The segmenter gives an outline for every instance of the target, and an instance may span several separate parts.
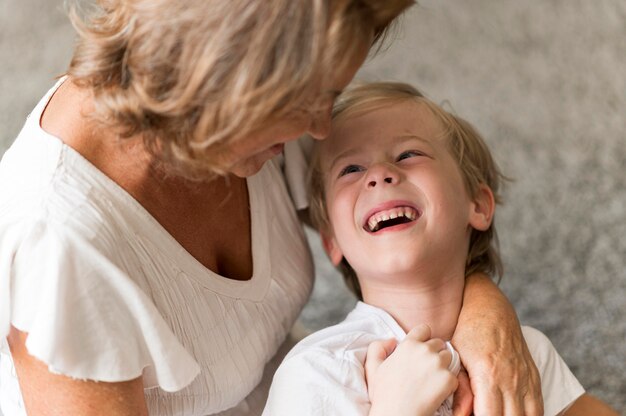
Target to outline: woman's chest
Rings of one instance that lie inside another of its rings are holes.
[[[266,365],[280,347],[308,298],[312,287],[313,271],[309,255],[304,244],[299,249],[292,241],[289,248],[265,269],[263,275],[256,275],[249,281],[228,281],[192,276],[181,270],[176,274],[176,285],[166,285],[159,290],[152,290],[153,302],[184,348],[190,352],[200,367],[200,374],[189,386],[179,392],[167,393],[159,389],[147,390],[146,397],[151,414],[179,414],[169,410],[186,409],[183,415],[207,415],[227,409],[236,405],[252,392],[261,379]]]
[[[266,363],[274,356],[299,315],[311,292],[313,280],[313,265],[307,241],[284,188],[261,187],[253,182],[250,187],[250,244],[253,268],[252,278],[245,281],[226,279],[210,271],[187,255],[177,258],[170,253],[152,259],[151,270],[143,270],[144,275],[161,276],[148,280],[153,301],[176,336],[201,366],[201,374],[186,388],[176,393],[166,393],[158,389],[145,392],[152,415],[173,414],[166,407],[193,409],[181,415],[206,415],[238,405],[260,382]],[[144,246],[148,252],[163,251],[164,247]],[[158,271],[169,270],[165,275]]]

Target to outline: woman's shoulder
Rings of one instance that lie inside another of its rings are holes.
[[[19,224],[21,226],[44,219],[52,223],[62,223],[64,227],[78,232],[99,229],[125,217],[124,212],[126,204],[122,198],[112,198],[115,189],[107,178],[79,154],[61,140],[45,131],[40,125],[40,119],[43,111],[52,96],[66,78],[62,78],[46,93],[27,118],[22,129],[0,161],[0,226],[5,227]],[[113,207],[123,215],[110,216],[105,213]]]
[[[101,243],[107,241],[115,246],[121,239],[127,239],[126,224],[136,211],[130,202],[120,197],[110,185],[91,167],[66,145],[54,137],[47,137],[44,132],[32,131],[25,128],[0,161],[0,228],[4,230],[20,228],[22,235],[28,235],[28,231],[46,225],[47,229],[63,235],[70,235]]]

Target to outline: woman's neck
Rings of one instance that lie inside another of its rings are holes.
[[[146,148],[141,136],[120,139],[112,129],[103,128],[87,116],[93,109],[93,99],[89,91],[78,87],[68,79],[57,90],[49,102],[40,121],[43,130],[57,137],[80,154],[111,180],[121,187],[145,209],[186,251],[207,268],[223,276],[237,280],[249,280],[252,275],[251,223],[247,180],[233,176],[219,177],[203,182],[193,182],[164,171],[162,165]]]
[[[365,303],[381,308],[390,314],[406,332],[410,330],[417,325],[424,323],[429,325],[432,331],[431,336],[447,340],[451,339],[454,332],[462,305],[464,284],[464,276],[457,273],[442,278],[430,279],[427,283],[420,279],[415,279],[415,284],[409,287],[405,286],[401,287],[391,284],[369,284],[361,285],[363,296]]]

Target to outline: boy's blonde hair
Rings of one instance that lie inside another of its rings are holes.
[[[383,38],[392,21],[415,0],[404,0],[97,0],[93,8],[81,8],[79,0],[67,0],[69,5],[69,15],[79,35],[68,73],[78,85],[92,90],[95,102],[95,119],[126,137],[141,133],[150,150],[158,152],[162,159],[192,176],[223,172],[226,166],[219,166],[218,155],[225,146],[298,110],[314,111],[321,92],[329,88],[330,75],[347,67],[356,55],[360,42]]]
[[[482,137],[468,122],[450,113],[424,96],[421,92],[408,84],[392,82],[375,82],[355,85],[346,90],[338,99],[333,109],[332,117],[334,122],[353,116],[360,115],[387,105],[409,100],[426,105],[444,127],[444,134],[448,142],[449,149],[460,169],[469,198],[476,198],[481,185],[486,185],[492,190],[496,203],[501,203],[501,198],[498,192],[502,180],[506,179],[501,173]],[[476,272],[482,272],[500,278],[503,272],[502,263],[500,259],[495,225],[492,220],[490,228],[485,231],[472,229],[465,271],[466,276]],[[313,155],[310,174],[310,212],[313,225],[322,232],[330,231],[330,224],[325,203],[325,173],[321,171],[320,155],[316,148]],[[348,287],[362,300],[361,292],[356,273],[344,258],[339,266]]]

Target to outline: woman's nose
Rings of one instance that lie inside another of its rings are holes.
[[[332,106],[329,106],[329,108],[321,110],[312,115],[309,130],[309,135],[318,140],[322,140],[326,138],[330,133],[331,125],[331,114]]]
[[[395,168],[391,164],[385,163],[379,163],[369,168],[365,183],[367,188],[373,188],[383,186],[394,185],[398,183],[399,179],[399,175]]]

